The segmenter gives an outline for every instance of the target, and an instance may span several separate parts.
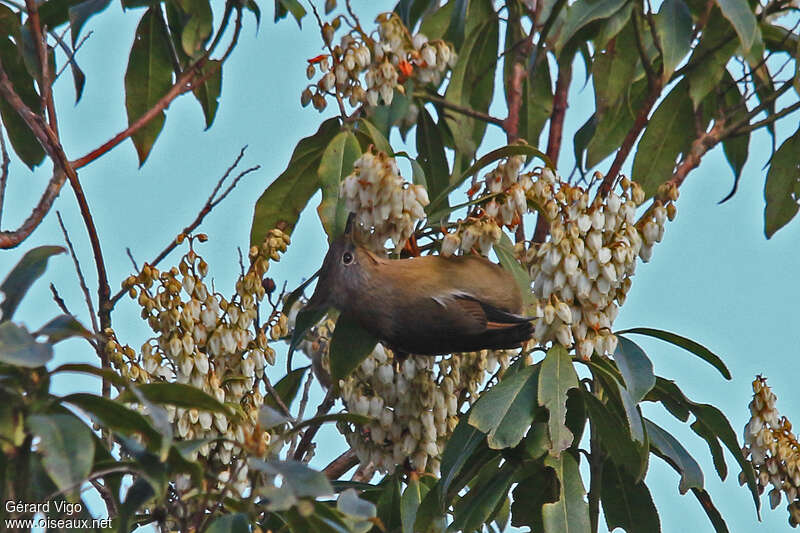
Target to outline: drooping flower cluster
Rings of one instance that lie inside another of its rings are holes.
[[[342,181],[340,195],[346,202],[347,209],[355,214],[359,229],[368,247],[374,250],[383,250],[387,239],[391,239],[395,246],[401,246],[413,232],[415,223],[425,216],[424,208],[429,202],[427,191],[423,186],[407,183],[400,174],[395,159],[383,152],[372,149],[362,155],[354,164],[353,172]]]
[[[754,397],[749,406],[751,417],[744,430],[745,445],[743,449],[744,456],[749,458],[756,472],[759,490],[763,492],[769,485],[773,487],[769,494],[771,508],[777,508],[784,494],[788,502],[789,522],[792,527],[797,527],[800,521],[800,443],[792,430],[791,424],[786,417],[780,417],[775,405],[777,398],[768,385],[765,378],[758,376],[753,382]],[[740,481],[744,481],[740,475]]]
[[[483,190],[481,194],[489,199],[480,204],[481,209],[476,212],[476,216],[470,216],[459,222],[457,232],[446,234],[442,242],[441,254],[447,258],[458,251],[467,254],[476,249],[483,255],[488,255],[494,245],[501,239],[501,226],[512,228],[517,226],[528,209],[526,195],[533,183],[530,174],[519,174],[525,159],[524,156],[512,156],[503,161],[481,181],[474,180],[470,191]]]
[[[340,423],[339,428],[367,471],[391,472],[400,464],[418,471],[429,471],[438,476],[442,450],[458,421],[458,416],[463,403],[472,404],[477,398],[478,387],[484,382],[487,372],[491,375],[499,369],[504,372],[514,351],[488,351],[454,354],[445,358],[421,357],[412,356],[401,361],[396,359],[392,351],[378,344],[375,349],[350,376],[339,382],[342,398],[349,412],[373,417],[375,421],[359,429]]]
[[[527,199],[546,219],[551,229],[547,242],[524,249],[524,244],[518,245],[517,252],[523,263],[528,265],[538,301],[535,311],[536,320],[534,338],[541,346],[553,339],[565,346],[574,345],[579,356],[587,360],[595,351],[601,355],[614,353],[618,339],[611,333],[611,327],[631,285],[631,277],[635,272],[637,257],[645,261],[650,260],[653,245],[662,239],[665,221],[675,216],[676,186],[666,186],[660,191],[652,207],[637,222],[635,209],[644,202],[644,194],[640,186],[623,177],[618,191],[612,191],[605,197],[599,196],[592,201],[587,190],[562,181],[548,168],[533,176],[533,184],[527,192]]]
[[[141,315],[157,335],[143,343],[139,357],[129,346],[122,347],[113,339],[107,346],[111,361],[121,374],[140,382],[165,381],[191,384],[222,402],[241,406],[242,416],[229,417],[224,414],[168,406],[167,411],[178,439],[194,439],[224,437],[229,440],[216,444],[204,444],[197,452],[217,468],[221,478],[235,474],[242,489],[246,488],[247,467],[240,465],[234,470],[228,468],[238,451],[233,442],[241,443],[261,439],[259,447],[269,449],[271,437],[267,431],[255,436],[259,410],[264,400],[260,385],[266,365],[274,363],[275,355],[262,328],[256,334],[253,329],[258,303],[265,295],[262,278],[269,265],[269,260],[279,260],[279,253],[286,250],[289,237],[278,230],[272,230],[262,245],[251,250],[251,268],[236,282],[236,293],[228,299],[208,287],[204,281],[208,272],[208,264],[191,248],[181,259],[179,266],[162,272],[146,263],[137,275],[130,277],[123,283],[142,308]],[[273,322],[266,325],[281,328],[280,320],[275,316]]]
[[[310,80],[319,71],[321,75],[316,84],[305,89],[301,96],[301,102],[304,106],[311,102],[320,111],[327,107],[326,95],[334,94],[354,107],[362,105],[376,106],[381,102],[386,105],[391,104],[395,90],[404,93],[403,83],[410,78],[422,84],[432,83],[439,85],[447,69],[453,66],[456,56],[451,46],[441,40],[430,41],[422,34],[411,35],[396,13],[384,13],[378,16],[378,39],[374,40],[357,27],[342,37],[339,44],[333,45],[334,34],[340,24],[341,18],[334,19],[333,23],[324,23],[322,27],[323,40],[331,52],[309,60],[307,74]]]

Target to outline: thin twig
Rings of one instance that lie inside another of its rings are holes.
[[[78,51],[93,33],[93,31],[88,31],[76,45],[74,49],[70,49],[68,45],[63,40],[63,38],[50,31],[50,33],[62,49],[67,56],[63,66],[61,68],[57,73],[54,79],[54,83],[58,79],[68,66],[72,66],[74,68],[79,68],[74,58]]]
[[[789,114],[800,109],[800,100],[776,113],[773,114],[767,118],[751,124],[738,126],[734,125],[730,132],[730,136],[735,136],[751,132],[755,130],[768,125]]]
[[[80,286],[85,298],[94,334],[99,333],[96,315],[89,291],[76,254],[74,248],[62,219],[60,212],[56,211],[58,222],[63,234],[71,256],[78,276]]]
[[[274,388],[265,372],[262,380],[265,386],[266,390],[275,401],[276,404],[287,418],[292,421],[295,421],[295,419],[292,415],[287,405],[286,405],[281,397]]]
[[[241,150],[235,161],[218,181],[208,199],[199,212],[194,221],[184,228],[181,233],[187,235],[194,231],[211,211],[215,207],[227,196],[244,176],[260,169],[260,165],[253,166],[239,173],[228,187],[217,197],[217,194],[225,181],[238,164],[242,157],[247,147],[245,146]],[[148,264],[155,266],[169,254],[178,244],[175,238]],[[122,289],[110,298],[111,309],[127,291]]]
[[[126,247],[126,253],[130,260],[134,269],[134,271],[139,272],[140,270],[130,248],[131,247]]]
[[[31,27],[40,65],[40,77],[38,81],[40,87],[42,104],[42,108],[47,110],[49,121],[49,125],[58,138],[58,129],[54,103],[52,95],[52,90],[51,81],[49,78],[49,61],[46,41],[42,29],[38,12],[38,6],[35,0],[25,0],[29,22]]]
[[[310,447],[313,439],[320,427],[322,423],[315,423],[306,429],[293,455],[293,459],[297,461],[302,461]],[[328,413],[335,403],[335,395],[332,388],[327,391],[327,393],[321,404],[319,405],[315,416],[319,417]]]
[[[328,479],[333,480],[338,479],[353,467],[359,464],[359,460],[354,450],[350,449],[342,454],[334,460],[327,466],[322,471]]]
[[[69,310],[66,305],[64,301],[60,296],[54,284],[50,282],[50,289],[53,296],[54,300],[63,313],[69,315],[74,316]]]
[[[463,115],[473,118],[504,128],[504,120],[473,109],[469,107],[459,105],[449,101],[437,95],[422,91],[415,91],[414,96],[422,98]]]
[[[8,170],[10,162],[10,159],[7,151],[4,137],[2,133],[2,128],[0,128],[0,150],[2,154],[2,163],[0,166],[0,221],[2,216],[3,210],[4,200],[8,176]]]

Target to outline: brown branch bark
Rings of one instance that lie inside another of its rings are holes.
[[[512,76],[510,82],[508,108],[508,116],[503,122],[503,127],[506,131],[507,141],[509,144],[515,141],[519,138],[519,117],[522,101],[522,86],[523,80],[527,72],[523,64],[516,61],[513,66]]]
[[[497,126],[504,129],[505,127],[505,120],[472,109],[468,107],[452,103],[441,97],[427,92],[415,92],[414,96],[422,98],[463,115],[483,121]]]
[[[297,447],[293,456],[293,459],[297,461],[303,461],[304,457],[312,444],[313,439],[322,424],[318,423],[308,427],[304,433]],[[318,417],[327,414],[333,406],[335,402],[335,394],[333,393],[333,389],[329,389],[325,397],[317,410],[315,417]]]
[[[4,137],[2,133],[2,129],[0,129],[0,151],[2,154],[2,163],[0,166],[0,228],[2,227],[1,222],[2,215],[8,176],[8,170],[10,162],[10,159],[7,151]]]
[[[58,129],[54,102],[52,96],[52,86],[49,74],[49,65],[46,41],[42,29],[38,12],[38,6],[35,0],[25,0],[28,16],[31,24],[33,37],[36,47],[40,65],[40,77],[38,81],[41,93],[42,104],[42,108],[47,110],[50,127],[57,137]]]
[[[354,450],[351,449],[343,453],[323,469],[323,473],[331,480],[334,480],[338,479],[353,467],[359,464],[359,461]]]
[[[546,154],[553,163],[557,165],[563,134],[563,129],[566,111],[568,106],[567,101],[568,92],[572,77],[572,70],[571,65],[559,65],[559,69],[553,103],[553,109],[551,113],[548,137],[548,142]],[[537,221],[532,241],[536,243],[543,243],[549,231],[549,225],[543,216],[539,215]]]
[[[79,280],[79,284],[84,295],[85,300],[90,317],[93,331],[95,334],[99,333],[97,318],[91,298],[89,290],[87,285],[77,256],[70,238],[59,211],[56,211],[57,218],[70,253]]]

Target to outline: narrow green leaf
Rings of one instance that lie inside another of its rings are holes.
[[[273,386],[274,389],[286,406],[291,409],[291,404],[296,397],[302,383],[304,375],[311,366],[304,366],[291,371]],[[276,408],[278,407],[276,400],[269,393],[264,400],[264,405]]]
[[[91,429],[73,415],[54,414],[50,415],[32,415],[27,418],[26,423],[30,431],[40,438],[39,445],[44,456],[43,465],[49,476],[60,490],[70,492],[73,498],[77,498],[80,483],[87,478],[91,470],[95,447]]]
[[[358,119],[358,125],[367,133],[376,149],[393,156],[393,151],[389,142],[383,134],[372,122],[363,117]]]
[[[590,529],[588,505],[585,500],[586,494],[578,468],[578,464],[571,454],[564,453],[557,457],[549,456],[545,458],[544,465],[554,469],[560,482],[560,496],[558,501],[553,503],[545,503],[542,507],[543,524],[545,533],[588,533]]]
[[[800,161],[797,156],[800,151],[800,128],[795,133],[783,142],[772,158],[765,185],[765,235],[769,239],[795,216],[800,208]]]
[[[729,533],[727,526],[721,514],[712,501],[709,494],[705,490],[693,488],[692,491],[706,514],[709,518],[713,526],[716,533]]]
[[[119,510],[119,531],[128,531],[132,528],[129,527],[130,519],[136,512],[140,508],[147,502],[154,498],[156,494],[150,482],[144,477],[137,477],[134,481],[126,493],[124,501]]]
[[[539,368],[535,366],[529,366],[505,378],[491,389],[482,395],[474,405],[469,416],[469,424],[487,434],[489,448],[500,449],[514,447],[521,441],[534,419],[535,414]]]
[[[732,25],[736,31],[741,45],[745,53],[749,52],[752,46],[760,40],[760,33],[755,16],[747,1],[748,0],[716,0],[716,3],[719,7],[723,15]]]
[[[639,55],[636,46],[633,25],[633,20],[616,35],[614,46],[595,54],[591,67],[593,80],[597,113],[602,116],[607,110],[615,105],[619,99],[623,97],[634,80]]]
[[[243,513],[234,513],[220,516],[211,522],[206,530],[207,533],[250,533],[250,524],[247,515]]]
[[[628,533],[659,533],[661,529],[660,519],[649,490],[643,480],[636,481],[624,470],[620,469],[612,460],[606,460],[603,464],[602,475],[601,500],[604,514],[609,532],[621,527]]]
[[[9,138],[12,148],[19,158],[31,169],[42,162],[45,156],[44,150],[25,122],[16,111],[4,98],[0,98],[0,116]],[[26,67],[19,49],[8,37],[0,37],[0,56],[4,68],[16,91],[23,101],[37,114],[41,114],[41,99],[37,92],[32,78]]]
[[[558,502],[560,498],[560,483],[553,468],[545,468],[537,462],[526,467],[526,471],[529,475],[519,482],[513,491],[513,502],[511,506],[512,519],[511,524],[518,527],[527,526],[533,531],[540,532],[544,530],[542,511],[544,504]]]
[[[722,360],[707,348],[694,341],[671,332],[652,328],[641,328],[633,328],[616,332],[616,334],[637,334],[650,336],[665,341],[682,348],[697,356],[707,362],[719,371],[726,379],[730,380],[731,376],[730,372]]]
[[[323,152],[333,138],[339,131],[339,119],[334,118],[324,121],[315,134],[300,141],[295,148],[288,166],[280,176],[268,186],[256,202],[250,236],[250,244],[259,246],[271,229],[277,228],[287,233],[291,233],[303,209],[320,186],[319,176],[317,172]]]
[[[419,32],[425,35],[430,39],[443,39],[448,28],[452,15],[455,6],[455,2],[448,2],[423,17],[420,27]]]
[[[157,404],[167,404],[185,408],[193,408],[226,414],[230,414],[230,410],[216,399],[200,389],[187,384],[160,382],[153,382],[134,386],[150,401]],[[130,391],[126,391],[119,396],[120,401],[129,402],[134,402],[138,401]]]
[[[0,322],[0,362],[16,366],[31,368],[37,368],[48,362],[53,357],[53,350],[50,344],[36,342],[35,338],[23,327],[10,321]]]
[[[520,289],[523,303],[523,309],[527,309],[529,305],[533,302],[533,297],[531,287],[531,281],[529,273],[519,262],[514,255],[512,242],[506,233],[502,231],[500,241],[494,245],[494,250],[502,266],[511,273]]]
[[[538,381],[538,405],[547,408],[549,413],[548,428],[551,446],[550,453],[557,456],[571,445],[574,437],[572,433],[565,424],[567,408],[567,392],[571,389],[578,387],[578,378],[567,350],[561,344],[555,344],[548,352],[541,365]]]
[[[159,7],[151,7],[145,13],[139,23],[131,50],[125,77],[126,108],[129,124],[133,124],[158,102],[161,97],[168,92],[172,85],[173,71],[167,29]],[[144,163],[163,127],[165,115],[162,110],[150,121],[131,136],[138,155],[140,166]]]
[[[425,174],[428,193],[431,197],[438,197],[448,186],[450,173],[440,129],[425,108],[421,107],[418,114],[416,137],[416,147],[419,155],[418,160]]]
[[[110,3],[110,0],[86,0],[69,8],[68,13],[70,23],[70,27],[73,49],[77,44],[82,27],[90,17],[106,9]]]
[[[628,2],[607,19],[598,33],[593,40],[594,45],[596,50],[601,50],[605,48],[610,40],[616,36],[626,25],[630,19],[633,7],[633,3]]]
[[[700,466],[696,461],[676,438],[652,421],[645,419],[645,424],[650,441],[651,451],[673,467],[680,474],[679,491],[683,495],[690,489],[695,488],[702,489],[704,485],[704,477]]]
[[[575,132],[573,139],[573,151],[577,168],[583,176],[584,170],[590,168],[588,165],[584,166],[584,154],[589,143],[592,139],[595,133],[598,121],[597,113],[595,113]]]
[[[77,407],[89,415],[95,422],[115,431],[127,435],[138,433],[142,435],[152,443],[160,443],[160,436],[141,413],[128,408],[116,401],[93,394],[83,393],[74,393],[61,398],[61,401],[69,403]]]
[[[560,56],[562,51],[570,41],[582,28],[595,21],[611,17],[617,11],[626,3],[625,0],[579,0],[567,8],[566,20],[559,34],[554,48],[557,56]]]
[[[302,19],[307,13],[305,9],[302,5],[298,0],[276,0],[276,7],[278,3],[287,11],[290,12],[297,22],[298,23],[298,27],[302,28]],[[276,16],[275,21],[277,22],[278,19],[277,10],[276,8]]]
[[[483,443],[485,448],[485,434],[470,424],[468,416],[462,416],[448,441],[442,453],[440,468],[441,477],[440,486],[442,496],[446,495],[453,481]]]
[[[50,321],[37,331],[33,336],[48,336],[47,343],[54,344],[68,338],[78,336],[86,338],[92,338],[92,333],[85,328],[82,324],[71,315],[62,314],[58,316]]]
[[[642,186],[648,198],[653,196],[661,184],[671,178],[677,156],[689,149],[691,139],[686,134],[686,126],[693,123],[694,117],[691,100],[688,93],[687,84],[683,82],[678,83],[656,109],[638,145],[633,165],[632,179]]]
[[[540,136],[545,124],[552,114],[553,98],[554,98],[548,62],[543,60],[535,63],[528,71],[528,75],[524,81],[523,88],[523,97],[520,112],[520,122],[518,130],[519,136],[532,146],[538,146]]]
[[[289,488],[295,496],[299,498],[307,497],[314,498],[334,495],[333,488],[324,474],[312,469],[305,464],[297,461],[263,460],[252,457],[248,459],[248,466],[253,470],[281,476],[285,487]]]
[[[692,37],[692,24],[691,13],[683,0],[664,0],[655,19],[656,35],[659,41],[660,47],[663,52],[663,67],[662,80],[665,84],[670,78],[672,74],[690,50]]]
[[[318,170],[318,175],[322,191],[322,199],[317,211],[323,226],[330,239],[342,234],[348,214],[343,201],[339,199],[341,181],[352,172],[354,163],[361,155],[361,148],[354,134],[349,131],[342,131],[332,139],[322,154]]]
[[[213,17],[211,7],[209,0],[178,0],[178,3],[188,19],[183,26],[181,33],[181,46],[185,54],[189,57],[194,57],[203,52],[204,46],[211,36],[213,31]]]
[[[587,146],[586,165],[587,170],[594,167],[611,154],[617,150],[634,124],[637,112],[646,97],[648,88],[646,78],[641,78],[628,87],[625,94],[617,100],[615,104],[598,118],[594,132]]]
[[[347,377],[373,350],[378,340],[364,329],[349,314],[342,314],[337,321],[330,343],[329,354],[331,376],[334,383]]]
[[[215,118],[218,108],[222,84],[222,63],[218,60],[208,60],[200,70],[200,76],[204,77],[209,76],[203,82],[196,85],[193,90],[193,94],[199,103],[204,114],[206,129],[210,128]]]
[[[656,381],[653,371],[653,364],[641,348],[627,338],[620,336],[614,357],[619,369],[623,376],[626,386],[634,403],[639,403],[653,387]]]
[[[114,371],[110,369],[103,369],[88,364],[72,363],[70,364],[64,364],[52,370],[51,374],[56,374],[62,372],[71,372],[82,373],[92,375],[102,379],[105,379],[117,387],[122,388],[126,387],[128,383],[126,379],[122,377]]]
[[[29,250],[10,272],[0,286],[0,291],[5,295],[0,307],[0,321],[10,320],[28,290],[32,285],[45,271],[49,258],[54,255],[66,252],[65,248],[58,246],[41,246]]]
[[[409,477],[408,484],[401,497],[400,506],[402,529],[402,533],[415,533],[414,527],[419,507],[423,499],[429,491],[429,487],[427,485],[420,483],[419,478],[416,474],[412,473]]]
[[[303,308],[298,313],[295,322],[295,327],[289,344],[288,355],[290,359],[294,351],[305,338],[308,330],[318,323],[326,314],[328,310],[320,308],[312,309]]]
[[[690,62],[695,63],[699,66],[690,70],[686,76],[689,86],[689,92],[694,108],[697,110],[707,95],[718,86],[726,70],[726,66],[730,59],[737,49],[737,44],[730,31],[730,27],[724,19],[712,16],[703,32],[700,43],[693,52]]]
[[[643,451],[639,445],[632,439],[623,419],[609,405],[604,404],[590,393],[583,391],[584,400],[591,425],[592,434],[597,436],[602,447],[616,463],[627,469],[634,478],[640,478],[643,474],[641,467],[642,462],[641,458]]]
[[[482,525],[491,522],[492,513],[505,498],[514,479],[512,474],[517,465],[506,463],[498,469],[493,467],[491,476],[477,483],[455,504],[453,521],[448,528],[448,532],[473,531],[480,530]]]

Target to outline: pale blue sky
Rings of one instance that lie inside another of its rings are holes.
[[[763,166],[769,154],[768,137],[757,135],[737,195],[723,206],[715,205],[730,189],[733,176],[719,148],[710,153],[681,189],[677,219],[668,225],[664,241],[656,247],[652,263],[638,267],[632,291],[615,324],[617,329],[639,326],[663,328],[694,339],[718,353],[730,368],[734,379],[727,383],[714,369],[687,353],[662,343],[636,338],[653,359],[657,374],[676,380],[690,398],[722,407],[738,435],[748,418],[750,383],[757,372],[766,375],[778,398],[778,409],[800,424],[800,396],[797,392],[799,330],[797,305],[800,295],[796,273],[800,271],[800,222],[794,221],[767,242],[763,234]],[[284,169],[297,139],[312,134],[321,120],[333,114],[300,108],[299,95],[306,83],[305,59],[320,54],[320,41],[312,17],[306,17],[302,32],[292,20],[273,25],[271,2],[263,2],[264,15],[259,33],[248,13],[240,45],[226,65],[220,109],[214,126],[206,133],[198,104],[189,96],[180,97],[169,109],[165,128],[146,164],[140,170],[130,141],[79,172],[98,227],[113,291],[132,270],[124,248],[129,246],[140,263],[153,257],[196,215],[216,181],[245,144],[249,145],[242,167],[261,164],[262,170],[245,178],[228,199],[215,209],[201,228],[211,239],[198,249],[208,262],[218,290],[230,294],[238,269],[237,247],[247,250],[253,204],[265,187]],[[124,15],[114,2],[107,12],[86,24],[94,33],[78,56],[88,79],[82,102],[75,107],[68,73],[56,88],[59,122],[67,155],[74,159],[99,145],[126,125],[122,84],[130,44],[141,9]],[[728,454],[729,479],[720,483],[703,440],[659,409],[645,408],[646,414],[672,431],[703,465],[708,489],[733,533],[789,531],[784,502],[776,511],[764,510],[762,524],[756,521],[750,494],[735,481],[738,471]],[[47,282],[54,282],[68,306],[89,324],[70,258],[58,255],[25,300],[16,318],[34,330],[59,312],[51,298]],[[677,494],[678,475],[654,457],[647,479],[660,513],[664,532],[713,530],[694,498]],[[301,220],[286,258],[271,268],[270,276],[293,287],[316,270],[325,252],[325,238],[314,210],[319,200],[315,196]],[[16,162],[12,164],[2,228],[16,227],[29,214],[49,178],[49,164],[32,173]],[[572,135],[592,111],[592,86],[582,87],[583,65],[577,62],[560,163],[565,175],[572,169]],[[72,191],[66,186],[55,204],[70,231],[91,288],[96,286],[91,253]],[[20,248],[0,254],[0,278],[30,247],[63,242],[53,211],[39,228]],[[138,316],[138,306],[123,299],[113,317],[119,339],[138,347],[149,332]],[[95,355],[83,341],[69,340],[56,347],[56,362],[95,362]],[[344,449],[344,439],[328,427],[315,465],[322,467]],[[58,379],[56,391],[97,390],[97,383],[83,378]],[[369,22],[378,11],[392,9],[393,2],[355,3],[366,12],[361,21]],[[499,131],[490,127],[482,152],[504,143]],[[783,138],[795,129],[798,115],[792,115],[778,129]],[[504,117],[504,101],[495,101],[491,112]],[[283,368],[280,364],[271,374],[278,379]],[[172,264],[179,255],[173,254],[162,266]]]

